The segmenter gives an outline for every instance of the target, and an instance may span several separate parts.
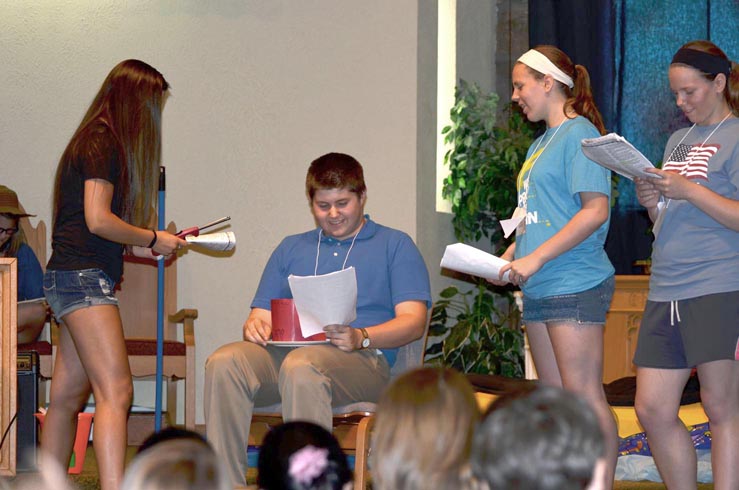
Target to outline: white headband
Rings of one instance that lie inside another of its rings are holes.
[[[573,79],[556,66],[552,61],[543,54],[534,49],[531,49],[519,57],[517,61],[522,63],[535,70],[546,75],[550,75],[556,80],[566,85],[571,89],[574,87]]]

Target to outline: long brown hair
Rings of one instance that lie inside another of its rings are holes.
[[[468,476],[468,464],[474,431],[480,415],[473,389],[464,375],[450,368],[442,367],[423,367],[405,373],[397,378],[386,390],[378,403],[371,458],[371,464],[376,473],[375,486],[380,490],[413,490],[431,488],[465,488]]]
[[[103,127],[108,129],[116,139],[120,150],[120,165],[118,182],[113,183],[121,197],[121,218],[137,226],[150,226],[153,219],[156,197],[158,169],[161,159],[161,115],[165,92],[170,86],[160,72],[142,61],[131,59],[121,62],[113,68],[106,78],[62,155],[57,171],[54,202],[55,219],[60,207],[61,177],[75,159],[84,158],[100,159],[100,155],[89,149],[85,143]]]
[[[679,49],[690,49],[703,52],[729,61],[731,65],[731,70],[727,78],[726,84],[723,93],[726,101],[735,116],[739,117],[739,64],[730,60],[726,54],[720,48],[710,41],[704,40],[695,40],[685,44]],[[707,80],[712,81],[716,78],[717,74],[701,73]]]
[[[595,103],[592,92],[589,74],[586,68],[581,65],[575,65],[563,51],[553,45],[540,45],[533,48],[541,53],[572,79],[575,86],[571,89],[566,85],[555,80],[556,84],[560,86],[566,96],[566,100],[563,111],[566,116],[570,108],[590,121],[603,136],[606,132],[602,116]],[[536,78],[543,78],[543,74],[527,66]]]

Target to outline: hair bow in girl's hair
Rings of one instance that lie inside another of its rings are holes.
[[[324,448],[318,448],[311,445],[307,445],[295,452],[289,459],[289,475],[297,482],[301,484],[308,484],[316,478],[321,475],[328,465],[328,449]]]

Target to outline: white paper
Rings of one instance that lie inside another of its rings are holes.
[[[609,169],[632,180],[636,177],[645,178],[662,178],[658,175],[645,172],[646,169],[655,168],[649,160],[623,137],[615,133],[610,133],[602,137],[581,140],[582,150],[588,158]]]
[[[184,238],[190,244],[195,244],[216,251],[230,251],[236,246],[236,240],[234,232],[229,231],[227,232],[222,232],[206,234],[195,236],[189,235]]]
[[[499,272],[501,268],[509,262],[496,256],[462,243],[458,243],[447,246],[441,261],[441,267],[488,279],[499,280]],[[509,272],[506,272],[503,277],[504,281],[509,282]]]
[[[508,238],[511,234],[518,226],[525,217],[526,213],[525,209],[519,206],[514,211],[511,218],[499,221],[502,227],[504,233],[504,237]]]
[[[301,276],[289,275],[288,280],[300,322],[302,335],[307,338],[318,333],[323,333],[323,327],[334,324],[340,324],[347,325],[356,319],[357,291],[356,271],[353,266],[343,270],[323,275],[313,276]]]

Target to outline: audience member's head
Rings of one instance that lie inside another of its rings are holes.
[[[146,438],[138,449],[136,454],[139,454],[153,446],[160,443],[171,440],[177,440],[184,439],[202,443],[203,445],[208,446],[209,444],[204,436],[197,432],[187,429],[171,426],[152,433]]]
[[[425,367],[408,372],[397,378],[383,394],[378,405],[370,461],[375,487],[381,490],[422,490],[436,488],[463,488],[469,476],[469,458],[473,433],[480,416],[473,389],[465,376],[452,369],[439,367]]]
[[[595,474],[604,470],[604,439],[595,413],[587,403],[576,395],[556,387],[542,386],[537,388],[503,396],[493,403],[475,435],[471,461],[473,474],[481,481],[487,482],[491,490],[505,489],[520,490],[552,490],[595,489],[603,479]]]
[[[121,490],[232,490],[232,485],[225,468],[211,447],[200,438],[192,437],[189,432],[187,435],[167,437],[151,443],[148,448],[138,453],[126,471]]]
[[[259,455],[257,484],[261,490],[340,490],[350,488],[353,476],[346,459],[335,437],[324,428],[309,422],[296,421],[283,424],[272,429],[265,437]]]

